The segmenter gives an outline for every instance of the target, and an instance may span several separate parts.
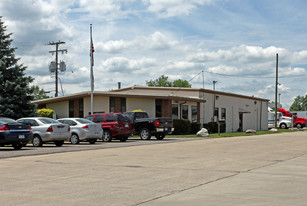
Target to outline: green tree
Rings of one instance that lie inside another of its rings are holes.
[[[162,76],[155,80],[146,81],[146,85],[148,86],[163,87],[172,87],[172,82],[168,81],[168,77],[163,75]]]
[[[174,80],[172,84],[173,84],[173,87],[182,87],[191,88],[192,85],[190,84],[189,83],[187,80],[177,79],[178,80]]]
[[[15,119],[22,117],[27,116],[34,114],[34,105],[29,104],[33,99],[32,95],[33,91],[29,85],[33,80],[31,76],[26,77],[24,72],[26,68],[23,64],[18,64],[19,58],[16,58],[14,54],[16,48],[11,48],[12,39],[10,39],[11,33],[6,35],[6,27],[2,21],[2,17],[0,15],[0,112],[1,116],[9,117]]]
[[[186,80],[178,79],[173,81],[169,81],[167,76],[161,75],[158,79],[154,80],[146,81],[146,85],[148,86],[163,87],[186,87],[191,88],[191,84]]]
[[[50,97],[48,96],[46,91],[43,90],[45,89],[40,89],[39,86],[32,86],[31,89],[33,89],[33,94],[34,100],[45,99]]]
[[[307,94],[304,98],[304,96],[297,96],[294,101],[289,110],[292,111],[303,111],[307,110]]]

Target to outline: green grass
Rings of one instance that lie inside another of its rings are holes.
[[[252,133],[239,132],[227,133],[220,133],[220,135],[217,134],[219,133],[209,134],[209,137],[197,137],[197,136],[192,134],[186,135],[167,135],[166,138],[218,138],[227,137],[244,136],[252,136],[257,135],[272,134],[288,132],[296,132],[299,130],[283,129],[278,129],[278,131],[277,132],[261,131],[257,131],[257,132],[252,134]]]

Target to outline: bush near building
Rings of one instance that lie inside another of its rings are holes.
[[[184,119],[174,119],[173,122],[174,131],[173,134],[180,135],[189,134],[191,130],[191,124],[190,120]]]
[[[204,124],[203,127],[207,129],[210,134],[214,133],[218,133],[218,123],[216,122],[209,122],[208,124]],[[225,133],[226,129],[226,123],[222,122],[220,122],[220,133]]]
[[[197,122],[192,122],[191,125],[191,129],[190,134],[195,134],[199,131],[200,131],[201,124]]]
[[[38,109],[36,113],[41,117],[46,117],[53,118],[53,115],[56,114],[54,110],[50,109],[42,108],[44,109]]]

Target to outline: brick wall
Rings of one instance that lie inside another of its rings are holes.
[[[172,117],[172,102],[171,100],[163,99],[162,102],[162,117]]]

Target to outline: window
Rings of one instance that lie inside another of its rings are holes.
[[[178,104],[172,104],[172,119],[178,119]]]
[[[110,103],[110,106],[109,111],[111,112],[115,112],[115,97],[110,97],[110,101],[109,99]]]
[[[74,100],[69,100],[69,117],[74,117]]]
[[[216,122],[219,118],[219,108],[215,107],[214,116],[215,119],[216,117]]]
[[[162,117],[162,100],[161,99],[157,99],[155,100],[156,112],[156,117]]]
[[[103,117],[103,115],[95,115],[94,123],[95,121],[95,123],[99,123],[104,122]]]
[[[79,117],[84,117],[84,108],[83,110],[84,106],[83,103],[83,99],[79,99],[78,102],[79,100]]]
[[[182,105],[182,119],[188,119],[189,118],[188,115],[188,105]]]
[[[226,108],[221,108],[221,120],[226,120]]]
[[[88,116],[85,118],[89,120],[89,121],[93,121],[94,116]]]
[[[192,116],[192,122],[197,122],[197,114],[198,116],[197,111],[197,106],[191,106]]]
[[[126,112],[126,98],[122,98],[120,99],[121,101],[121,106],[120,104],[121,108],[120,112]]]
[[[116,115],[106,115],[105,118],[106,118],[106,122],[116,122],[117,120],[117,119]]]

